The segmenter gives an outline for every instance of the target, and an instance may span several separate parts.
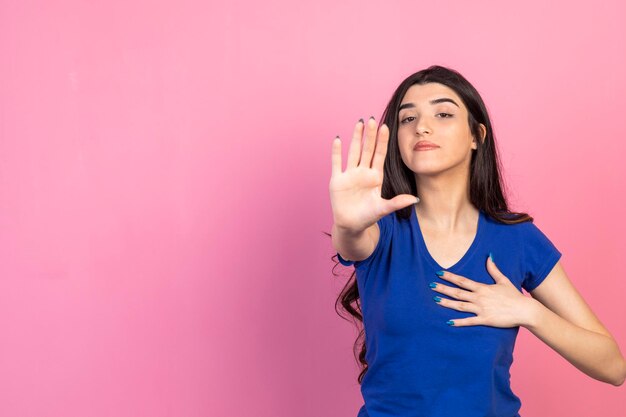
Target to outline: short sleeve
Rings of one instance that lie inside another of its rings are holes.
[[[532,291],[540,285],[551,271],[558,261],[562,254],[542,231],[533,222],[524,223],[522,242],[524,243],[522,249],[523,253],[524,280],[521,286],[528,292]]]
[[[380,231],[380,235],[376,246],[374,250],[370,256],[364,260],[356,261],[345,260],[341,255],[337,252],[338,259],[341,264],[345,266],[349,266],[354,265],[356,269],[361,265],[369,263],[372,259],[378,256],[382,249],[387,243],[391,234],[392,225],[395,215],[395,211],[378,220],[377,223],[379,226]]]

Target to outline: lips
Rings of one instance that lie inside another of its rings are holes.
[[[414,146],[414,150],[423,150],[434,149],[439,148],[439,146],[431,142],[427,141],[420,141]]]

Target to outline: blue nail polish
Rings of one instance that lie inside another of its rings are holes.
[[[436,288],[437,286],[437,284],[433,282],[432,281],[429,285],[430,288]]]
[[[445,323],[452,326],[454,325],[454,321],[450,320]]]
[[[489,256],[491,260],[491,261],[495,263],[493,257],[492,253],[490,251]]]
[[[439,276],[443,276],[444,275],[444,271],[438,271],[435,273]]]
[[[441,301],[441,297],[437,296],[436,296],[433,298],[435,302],[439,303]]]

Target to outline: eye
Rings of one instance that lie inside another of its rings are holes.
[[[401,120],[400,124],[405,124],[410,122],[414,120],[416,118],[412,116],[408,116],[410,117],[407,117]]]
[[[444,115],[446,116],[441,118],[448,118],[453,117],[453,115],[448,113],[439,113],[436,115]]]

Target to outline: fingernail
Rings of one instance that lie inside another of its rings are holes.
[[[443,276],[444,275],[444,271],[438,271],[435,273],[439,276]]]
[[[429,284],[430,288],[436,288],[437,286],[438,285],[434,282],[432,282]]]
[[[493,257],[492,253],[490,251],[489,256],[490,258],[493,263],[495,263]]]
[[[359,121],[360,123],[364,123],[364,122],[363,118],[360,118]]]
[[[454,324],[454,321],[450,320],[445,323],[451,326],[455,325]]]
[[[433,298],[435,302],[439,303],[441,301],[441,297],[437,296],[436,296]]]
[[[374,116],[370,116],[370,119],[375,120]]]

